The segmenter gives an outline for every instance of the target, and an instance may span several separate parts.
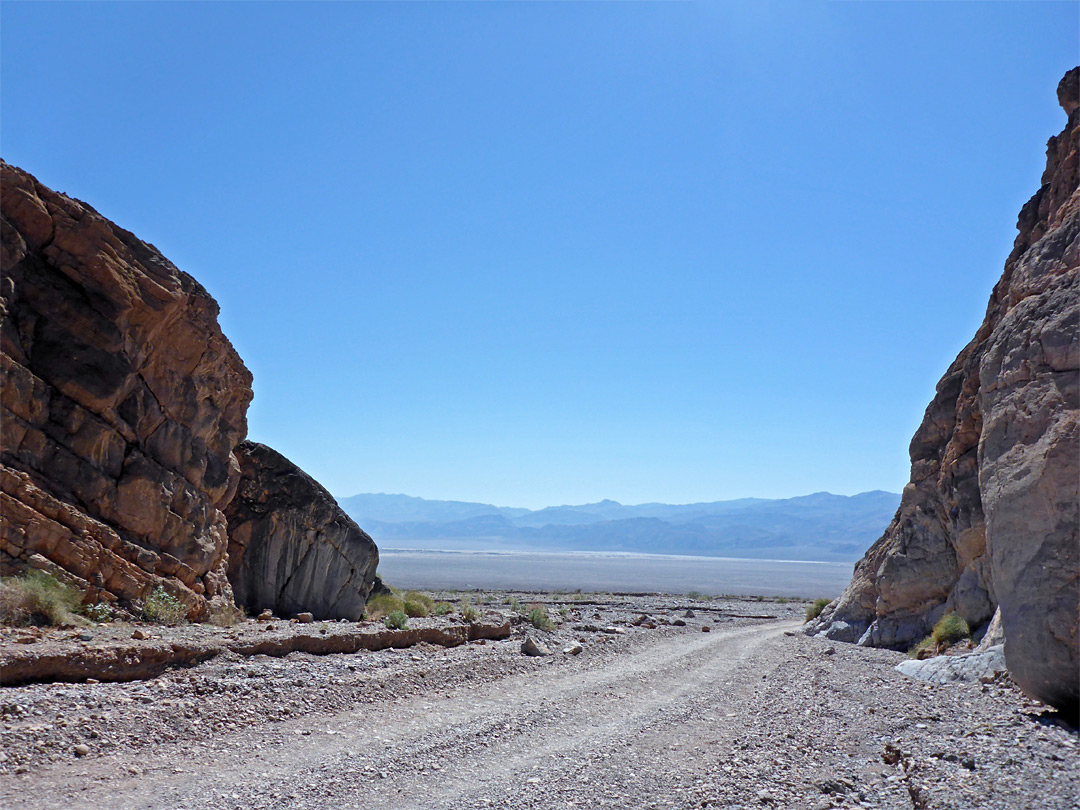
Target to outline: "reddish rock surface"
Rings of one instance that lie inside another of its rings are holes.
[[[92,600],[140,600],[159,584],[182,601],[193,619],[206,615],[209,600],[232,601],[226,574],[227,536],[223,508],[233,497],[240,470],[232,450],[246,433],[246,410],[251,399],[251,375],[217,324],[218,304],[193,278],[176,268],[153,247],[105,219],[90,206],[45,188],[23,170],[2,163],[2,285],[0,289],[0,375],[2,416],[0,566],[5,575],[30,567],[45,568],[83,589]]]
[[[957,611],[974,627],[986,624],[999,606],[1009,672],[1030,695],[1075,713],[1080,665],[1077,630],[1080,613],[1080,537],[1078,509],[1080,478],[1080,357],[1078,353],[1080,238],[1080,193],[1078,189],[1078,69],[1071,70],[1059,84],[1058,97],[1069,118],[1064,131],[1049,141],[1042,187],[1020,211],[1016,242],[989,302],[984,323],[945,374],[910,445],[912,472],[897,514],[883,536],[857,565],[850,586],[807,630],[871,646],[907,647],[924,637],[944,612]]]

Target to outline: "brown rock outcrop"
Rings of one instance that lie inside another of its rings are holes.
[[[90,645],[73,640],[46,640],[40,644],[0,647],[0,681],[5,686],[57,681],[78,682],[91,678],[101,681],[117,682],[155,678],[171,667],[192,666],[225,653],[246,656],[264,655],[280,657],[295,652],[322,655],[411,647],[422,643],[451,647],[482,639],[505,639],[511,635],[511,621],[493,614],[466,624],[453,624],[438,620],[414,620],[420,625],[400,630],[389,629],[380,624],[333,626],[325,631],[301,630],[287,624],[272,631],[228,636],[208,636],[191,627],[177,637],[166,640],[103,640]]]
[[[153,247],[108,221],[90,206],[47,189],[23,171],[0,162],[2,194],[2,280],[0,284],[0,516],[0,567],[6,575],[27,567],[48,568],[87,591],[88,598],[137,600],[159,584],[186,604],[193,619],[205,615],[210,599],[232,600],[226,575],[227,536],[223,507],[231,500],[240,471],[232,450],[246,433],[246,410],[252,396],[251,375],[217,324],[218,305],[193,278],[177,269]]]
[[[1042,187],[1020,211],[1016,242],[989,302],[984,323],[945,374],[910,445],[912,472],[897,514],[883,535],[857,564],[850,586],[807,630],[833,638],[877,646],[906,647],[924,637],[942,614],[955,610],[974,627],[985,624],[999,606],[1008,667],[1014,679],[1033,696],[1075,713],[1080,690],[1078,628],[1080,613],[1080,355],[1077,342],[1080,319],[1080,201],[1077,148],[1080,132],[1079,69],[1072,69],[1059,84],[1058,97],[1069,118],[1063,133],[1049,140]]]
[[[254,611],[268,609],[287,617],[307,610],[320,619],[360,619],[375,580],[379,552],[371,538],[356,525],[323,487],[277,452],[261,444],[245,441],[236,450],[242,472],[236,496],[227,508],[230,560],[228,574],[238,604]]]

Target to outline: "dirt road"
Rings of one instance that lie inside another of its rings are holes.
[[[291,719],[220,726],[203,738],[124,746],[105,756],[56,762],[0,783],[0,805],[12,808],[297,808],[303,810],[409,808],[558,808],[821,807],[1072,807],[1079,772],[1075,733],[1019,710],[1026,705],[1008,688],[929,687],[894,673],[895,653],[828,644],[795,634],[797,620],[665,629],[588,646],[582,656],[522,657],[519,640],[447,650],[397,653],[397,662],[366,673],[370,701],[327,711],[315,707],[316,685],[293,677],[293,692],[313,695]],[[291,676],[313,662],[273,661]],[[1007,754],[1026,744],[1022,758]],[[399,677],[411,686],[395,689]]]

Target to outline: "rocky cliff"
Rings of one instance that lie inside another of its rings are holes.
[[[308,610],[317,618],[358,620],[363,615],[365,603],[374,583],[379,554],[374,542],[343,512],[330,494],[319,484],[277,452],[261,444],[245,441],[236,449],[242,472],[237,494],[226,510],[229,529],[229,578],[233,586],[237,604],[254,611],[269,608],[278,615],[289,616]]]
[[[0,560],[5,572],[31,566],[66,572],[68,580],[106,599],[138,599],[160,584],[183,601],[193,618],[205,614],[208,599],[231,600],[226,574],[227,536],[223,506],[231,500],[240,471],[232,449],[246,433],[246,410],[252,397],[251,375],[217,324],[218,305],[194,279],[171,264],[156,249],[108,221],[89,206],[45,188],[26,172],[2,163],[2,286],[0,290],[2,405],[2,520]]]
[[[1076,711],[1080,665],[1077,630],[1080,613],[1080,517],[1078,513],[1080,478],[1080,353],[1078,349],[1080,240],[1080,193],[1078,189],[1078,69],[1071,70],[1058,86],[1058,97],[1069,118],[1064,131],[1049,141],[1042,186],[1021,211],[1014,247],[990,299],[983,325],[946,372],[910,445],[911,477],[892,523],[856,567],[850,586],[807,630],[835,639],[876,646],[907,647],[925,636],[944,612],[957,611],[975,628],[985,624],[999,608],[1007,663],[1013,678],[1033,696],[1071,711]]]
[[[252,398],[251,375],[217,324],[218,304],[192,277],[179,270],[150,245],[105,219],[90,206],[45,188],[28,173],[0,162],[0,259],[0,574],[9,575],[30,568],[43,568],[82,590],[86,601],[138,602],[160,586],[184,603],[192,620],[205,617],[214,603],[232,604],[229,571],[235,572],[245,599],[262,592],[249,577],[274,555],[268,585],[290,611],[356,617],[372,584],[377,554],[372,543],[337,507],[328,493],[271,450],[245,444],[244,496],[232,513],[249,515],[231,544],[225,512],[242,477],[236,449],[247,433],[246,412]],[[248,548],[257,556],[248,561],[240,557]]]

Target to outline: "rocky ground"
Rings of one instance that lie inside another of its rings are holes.
[[[1079,808],[1080,760],[1077,732],[1003,679],[976,685],[928,685],[895,672],[901,654],[808,638],[799,633],[804,603],[658,596],[472,594],[490,620],[510,619],[511,637],[444,647],[422,642],[410,648],[323,655],[296,652],[281,657],[225,651],[191,667],[170,669],[149,680],[114,683],[58,683],[7,687],[0,690],[0,806],[7,808],[366,808],[699,808]],[[300,625],[277,621],[273,632],[251,621],[234,628],[91,627],[77,643],[104,647],[125,643],[136,630],[190,646],[196,634],[226,636],[357,633],[354,623]],[[534,629],[516,610],[534,603],[543,604],[558,626],[551,633]],[[523,656],[522,643],[528,636],[554,653],[549,656]],[[27,634],[6,633],[0,645],[10,649]],[[47,638],[22,647],[61,643]],[[453,625],[453,617],[429,622]]]

